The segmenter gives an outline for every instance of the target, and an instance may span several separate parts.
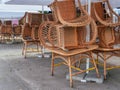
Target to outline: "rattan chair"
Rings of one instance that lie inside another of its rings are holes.
[[[14,41],[17,40],[22,40],[21,35],[22,37],[22,26],[20,25],[16,25],[14,24],[12,28],[14,29],[12,31],[13,35],[12,33]]]
[[[72,26],[76,27],[79,26],[83,26],[90,23],[90,17],[89,17],[87,12],[82,8],[81,4],[79,4],[81,2],[78,0],[78,5],[79,9],[81,9],[80,16],[77,16],[76,9],[77,6],[75,6],[75,0],[62,0],[58,2],[60,3],[56,3],[59,1],[55,0],[54,3],[50,4],[49,6],[51,9],[54,15],[52,16],[54,16],[54,20],[57,22],[59,22],[66,26]],[[62,1],[64,1],[64,5],[63,2]],[[69,11],[68,9],[69,6]]]
[[[12,26],[10,25],[1,25],[1,31],[0,29],[1,37],[1,42],[5,42],[5,43],[12,40]]]
[[[4,42],[5,41],[6,43],[6,39],[7,41],[11,39],[12,33],[12,25],[11,21],[4,21],[4,25],[2,22],[2,20],[0,24],[1,30],[0,29],[1,37],[1,41]]]
[[[39,48],[39,43],[41,43],[37,41],[32,39],[31,32],[32,34],[32,28],[28,25],[30,24],[26,23],[23,28],[22,31],[22,35],[23,45],[22,56],[23,54],[26,59],[26,54],[28,53],[39,52],[40,51]],[[36,49],[35,47],[30,47],[32,48],[28,47],[31,45],[36,45]]]
[[[120,22],[120,18],[112,9],[110,5],[108,0],[103,0],[100,2],[96,2],[92,3],[92,7],[91,14],[93,15],[91,15],[94,19],[96,22],[98,29],[98,42],[97,42],[99,46],[99,47],[100,48],[96,49],[97,57],[98,60],[98,55],[104,62],[104,77],[106,80],[106,70],[110,69],[111,68],[107,68],[107,62],[109,59],[111,57],[118,54],[120,55],[120,51],[119,53],[120,47],[119,48],[115,48],[116,41],[115,43],[117,36],[115,34],[115,30],[119,31],[117,30],[119,30]]]
[[[78,0],[79,6],[80,11],[81,9],[81,14],[78,18],[76,11],[75,0],[56,0],[48,7],[50,7],[53,13],[53,17],[54,21],[46,21],[41,24],[39,28],[39,38],[43,46],[51,51],[52,53],[51,72],[53,76],[54,74],[54,67],[56,66],[55,62],[54,62],[56,58],[60,58],[63,60],[62,64],[64,64],[69,67],[70,83],[71,88],[73,85],[72,75],[73,76],[74,76],[87,71],[95,69],[98,76],[99,78],[99,73],[95,62],[93,57],[92,50],[93,50],[99,47],[98,46],[94,44],[96,40],[97,32],[96,24],[95,23],[90,17],[87,13],[82,7],[80,1]],[[83,59],[84,58],[90,58],[90,60],[93,64],[94,68],[85,70],[79,69],[81,68],[74,67],[75,64]],[[91,39],[87,42],[86,43],[86,38],[87,34],[92,35],[92,36],[88,37]],[[72,69],[78,70],[78,72],[72,72]],[[90,33],[87,32],[87,27],[89,27],[90,31]],[[77,60],[77,55],[80,58],[78,59]]]
[[[94,30],[90,32],[94,33],[93,38],[92,36],[90,42],[87,42],[85,46],[85,43],[84,43],[86,39],[85,37],[86,37],[85,33],[86,35],[86,27],[84,27],[86,25],[90,23],[91,21],[91,19],[88,14],[83,8],[81,5],[79,0],[78,1],[78,5],[80,6],[78,6],[80,11],[80,15],[78,16],[77,12],[76,14],[76,10],[75,1],[73,0],[63,0],[59,1],[59,4],[56,0],[50,5],[49,6],[51,9],[53,13],[53,17],[55,22],[58,24],[57,27],[53,27],[53,28],[57,28],[57,32],[59,32],[58,39],[59,39],[57,43],[56,44],[57,46],[63,48],[61,49],[65,49],[82,48],[86,46],[86,45],[91,43],[95,41],[97,39],[95,38],[97,34],[95,30],[91,29],[92,30]],[[64,31],[62,30],[63,28],[64,30]],[[83,27],[79,27],[82,26],[83,26]],[[83,29],[85,30],[82,30]]]
[[[23,20],[24,21],[23,24],[25,24],[23,31],[25,35],[27,33],[28,33],[27,30],[28,29],[29,29],[29,35],[28,36],[30,37],[30,41],[29,39],[27,40],[23,40],[25,45],[24,45],[23,50],[24,51],[22,52],[26,52],[26,49],[27,43],[33,43],[37,45],[37,51],[41,52],[43,57],[42,47],[40,41],[38,37],[38,30],[39,26],[42,22],[43,16],[43,14],[39,13],[32,13],[28,12],[30,13],[26,12],[24,17]],[[30,52],[35,52],[33,50]],[[26,54],[24,53],[24,54],[26,58]],[[24,36],[23,34],[23,39],[24,37]],[[41,50],[39,48],[40,46]],[[25,30],[26,32],[24,32]]]

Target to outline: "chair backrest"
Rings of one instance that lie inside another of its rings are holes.
[[[97,23],[107,26],[109,26],[114,27],[120,25],[120,19],[119,15],[116,14],[111,7],[108,0],[102,0],[99,2],[93,2],[91,6],[92,6],[91,9],[92,7],[91,12],[92,19],[93,17],[94,19]]]
[[[95,20],[98,27],[98,33],[99,31],[98,35],[99,41],[99,45],[100,47],[111,48],[115,43],[115,30],[114,30],[116,26],[119,26],[120,24],[119,20],[119,16],[113,11],[110,5],[108,0],[102,0],[102,2],[96,2],[92,3],[92,6],[91,15],[94,19]],[[116,16],[118,20],[116,21],[114,21],[114,17],[112,16]]]
[[[101,27],[99,28],[98,29],[98,34],[99,42],[98,42],[100,47],[107,48],[113,48],[113,46],[115,43],[115,32],[113,28],[111,27]]]
[[[5,34],[6,33],[5,26],[6,25],[1,25],[0,33],[3,34]]]
[[[65,0],[67,1],[63,0],[65,1],[60,1],[57,3],[55,4],[57,4],[57,8],[59,8],[59,11],[62,17],[65,21],[68,21],[76,18],[76,10],[75,1],[73,0]],[[56,1],[57,1],[58,0],[56,0]]]
[[[22,31],[22,26],[20,25],[13,25],[13,34],[16,35],[21,35]]]
[[[39,26],[42,22],[42,20],[43,14],[39,13],[28,13],[28,22],[30,26],[34,26],[35,25]]]
[[[94,4],[94,7],[92,7],[92,9],[91,9],[91,16],[93,17],[95,21],[97,22],[97,18],[95,17],[95,15],[94,15],[94,9],[95,9],[96,13],[99,15],[100,18],[103,20],[104,20],[105,18],[104,18],[104,14],[105,14],[104,9],[102,4],[102,2],[92,3],[92,6],[93,6],[93,4]],[[93,9],[93,8],[95,8]]]
[[[85,25],[90,23],[90,19],[91,19],[87,12],[85,11],[87,10],[84,10],[81,4],[80,0],[77,0],[77,4],[78,4],[77,6],[75,0],[54,0],[54,2],[48,6],[51,8],[54,18],[54,21],[58,23],[58,22],[65,25],[70,26],[76,27],[81,26],[85,26]],[[77,13],[77,9],[79,8],[80,13]]]
[[[62,18],[67,21],[72,19],[76,18],[76,10],[75,1],[73,0],[56,0],[50,5],[49,5],[51,9],[53,14],[55,15],[53,15],[55,20],[56,21],[60,21],[58,19],[57,10],[59,10],[59,14],[60,13]]]
[[[8,25],[12,25],[12,21],[11,20],[7,20],[3,22],[5,23],[3,24]]]
[[[22,34],[22,38],[25,39],[31,39],[31,34],[32,30],[29,24],[27,22],[23,27]]]
[[[33,40],[38,40],[39,39],[38,35],[38,31],[39,27],[37,26],[38,27],[32,26],[31,29],[32,29],[31,36]]]
[[[6,33],[6,34],[11,35],[12,35],[12,25],[5,25]]]
[[[12,35],[12,26],[10,25],[1,25],[1,28],[0,33],[4,35]]]

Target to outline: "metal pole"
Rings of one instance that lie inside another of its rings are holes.
[[[87,0],[87,10],[89,15],[90,15],[91,9],[91,0]],[[87,29],[87,34],[88,32],[86,40],[87,41],[91,40],[90,39],[90,26],[88,24]],[[90,65],[90,60],[91,59],[87,58],[86,63],[86,69],[89,69]],[[90,71],[85,72],[88,74],[89,72]]]

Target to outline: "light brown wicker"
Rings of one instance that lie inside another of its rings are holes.
[[[79,26],[83,26],[90,23],[90,17],[89,17],[87,12],[85,11],[81,5],[79,0],[78,1],[78,8],[79,8],[81,12],[79,13],[81,13],[79,17],[77,17],[76,11],[76,7],[75,0],[62,0],[58,2],[58,0],[56,0],[50,5],[49,6],[51,9],[54,15],[53,15],[56,22],[59,22],[67,26],[71,26],[75,27]]]
[[[112,46],[115,42],[116,40],[116,43],[120,41],[118,40],[117,42],[117,38],[119,38],[119,36],[117,33],[115,36],[115,28],[117,32],[118,30],[119,32],[119,28],[118,28],[120,24],[120,18],[113,10],[110,5],[108,0],[102,0],[101,2],[93,3],[92,6],[92,12],[91,14],[93,15],[91,15],[94,19],[96,22],[98,26],[98,29],[100,33],[99,35],[100,41],[99,43],[101,47],[112,47]],[[109,34],[107,35],[109,38],[104,37],[104,35],[101,35],[104,34]],[[109,30],[106,30],[107,29]]]
[[[27,53],[36,52],[40,52],[39,45],[40,47],[40,42],[37,40],[32,39],[32,38],[31,34],[32,36],[31,32],[32,34],[32,29],[28,23],[26,23],[23,27],[22,31],[22,35],[23,45],[22,56],[23,54],[26,59],[26,55]],[[31,48],[37,49],[35,50],[31,49],[33,50],[28,50],[29,46],[32,45],[34,45],[32,44],[36,45],[36,48],[34,47]]]
[[[9,41],[12,39],[12,26],[10,25],[1,25],[0,36],[1,34],[1,41],[3,42],[6,41],[4,42]]]
[[[83,73],[87,71],[85,70],[81,70],[83,69],[79,70],[77,68],[78,72],[74,73],[72,71],[73,68],[71,67],[74,67],[75,64],[82,60],[82,59],[88,57],[86,58],[90,58],[90,60],[92,60],[94,68],[96,71],[98,77],[99,77],[99,73],[94,60],[96,60],[93,57],[92,50],[96,49],[97,48],[99,47],[97,45],[93,45],[91,44],[86,47],[88,48],[80,48],[74,49],[76,48],[67,51],[60,48],[55,45],[56,41],[57,43],[57,38],[56,38],[58,34],[56,34],[56,32],[51,32],[51,26],[54,26],[55,24],[54,20],[53,22],[48,21],[50,22],[45,21],[47,22],[44,22],[40,25],[39,30],[39,38],[40,40],[42,45],[46,48],[52,52],[52,56],[51,69],[52,75],[54,75],[54,69],[55,65],[54,61],[56,58],[60,58],[64,61],[62,63],[68,66],[69,67],[70,83],[70,87],[73,87],[73,83],[72,76],[77,75],[81,73]],[[75,60],[75,56],[76,57],[78,56],[81,58],[77,59],[77,57]],[[49,35],[53,35],[51,37]],[[50,39],[51,38],[52,38],[52,40]],[[74,69],[76,70],[75,67]],[[54,31],[54,29],[52,30]],[[89,70],[91,70],[90,68]]]
[[[81,13],[78,18],[78,16],[76,10],[75,0],[56,0],[50,5],[49,5],[52,11],[54,21],[46,21],[41,24],[39,28],[39,38],[43,46],[48,49],[52,52],[52,57],[51,68],[52,76],[54,73],[54,69],[55,65],[54,61],[56,58],[60,58],[63,60],[63,64],[67,65],[69,69],[70,83],[71,88],[73,85],[73,83],[72,76],[77,75],[81,73],[86,72],[86,70],[76,70],[76,66],[74,69],[73,66],[82,59],[88,57],[86,58],[90,58],[90,60],[92,60],[94,68],[95,69],[98,76],[99,78],[99,73],[95,62],[93,58],[92,50],[93,50],[99,47],[96,45],[92,45],[95,43],[97,34],[97,28],[95,23],[90,17],[87,13],[82,7],[80,1],[78,0],[79,8],[81,12]],[[87,37],[91,40],[86,41],[87,35],[87,34],[91,37]],[[72,70],[73,69],[79,72],[77,72],[73,73]],[[87,32],[87,29],[89,28],[90,33]],[[81,57],[78,59],[75,57],[77,56]]]
[[[16,36],[20,36],[22,32],[22,26],[20,25],[13,25],[13,35]]]
[[[67,49],[82,48],[84,47],[85,48],[87,44],[91,44],[96,40],[97,32],[94,21],[92,21],[90,17],[87,13],[83,8],[81,5],[79,0],[78,1],[80,13],[79,17],[76,12],[76,5],[74,0],[66,0],[56,1],[56,0],[50,5],[49,5],[51,8],[53,13],[54,19],[54,20],[57,24],[55,26],[51,27],[51,35],[48,36],[53,37],[54,37],[52,33],[55,32],[56,32],[56,36],[57,36],[56,38],[58,39],[55,46],[59,47],[63,49]],[[90,38],[89,42],[86,43],[86,38],[88,37],[86,37],[88,33],[88,28],[85,26],[88,25],[88,27],[91,27],[90,32],[91,33],[93,37]],[[52,41],[53,38],[48,38]],[[55,30],[52,30],[53,29]]]
[[[116,51],[118,55],[119,52],[120,54],[119,50],[120,52],[120,47],[118,48],[114,48],[114,45],[119,41],[116,41],[116,38],[120,38],[119,37],[115,35],[115,30],[118,31],[119,31],[120,22],[120,18],[113,10],[110,5],[108,0],[103,0],[99,2],[96,2],[92,3],[92,7],[91,14],[93,15],[91,15],[94,19],[96,22],[98,29],[98,36],[99,40],[98,41],[99,47],[100,48],[96,49],[97,58],[98,60],[98,55],[104,62],[104,78],[106,79],[107,62],[109,59],[111,57],[114,55],[116,55]],[[116,20],[114,19],[115,17],[116,19]]]

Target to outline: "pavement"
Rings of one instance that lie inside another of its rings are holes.
[[[66,75],[68,72],[68,68],[65,66],[56,67],[55,70],[55,76],[51,76],[50,70],[51,58],[49,57],[41,58],[37,56],[39,54],[28,54],[27,58],[25,60],[24,58],[21,54],[22,50],[22,43],[19,43],[15,44],[0,44],[0,90],[120,90],[120,79],[119,75],[120,73],[120,69],[114,69],[109,71],[109,74],[106,81],[105,79],[104,82],[100,84],[99,83],[89,82],[86,83],[74,80],[74,88],[70,88],[69,85],[69,80],[66,80]],[[117,58],[115,57],[112,59],[114,60]],[[120,60],[120,58],[117,59]],[[120,61],[119,62],[120,64]]]

